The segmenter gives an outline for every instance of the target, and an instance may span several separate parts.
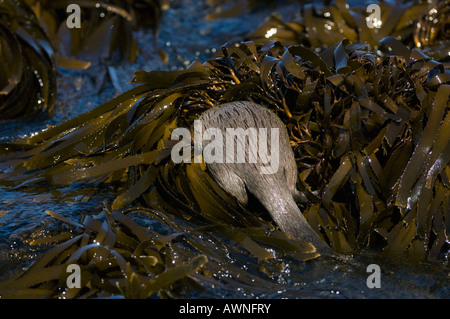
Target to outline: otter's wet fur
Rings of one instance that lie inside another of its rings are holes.
[[[267,128],[268,135],[267,140],[267,151],[271,153],[272,149],[270,134],[270,129],[279,128],[279,163],[278,170],[272,174],[262,174],[260,170],[261,165],[268,166],[262,162],[258,152],[257,163],[250,163],[248,159],[248,142],[245,143],[246,157],[245,163],[227,162],[219,163],[215,162],[207,164],[209,172],[220,186],[244,205],[248,202],[247,190],[255,196],[262,204],[282,231],[292,238],[312,243],[320,254],[331,255],[331,250],[313,229],[309,225],[295,202],[294,198],[299,198],[303,195],[296,189],[298,173],[294,155],[290,145],[288,133],[284,123],[272,112],[264,107],[252,102],[242,101],[236,101],[214,107],[204,112],[198,119],[201,120],[203,132],[210,128],[218,128],[225,138],[227,128],[241,128],[245,130],[249,128]],[[226,148],[224,143],[223,153],[226,159]],[[237,146],[239,139],[235,139],[235,151]]]

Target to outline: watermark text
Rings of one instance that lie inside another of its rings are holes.
[[[273,174],[277,172],[279,167],[279,128],[249,128],[245,129],[241,128],[226,128],[225,132],[217,128],[207,128],[203,133],[203,128],[201,120],[194,120],[194,163],[201,163],[203,158],[204,162],[208,164],[215,163],[260,163],[260,174]],[[172,160],[177,164],[182,162],[187,163],[191,162],[192,148],[191,132],[186,128],[177,128],[172,131],[171,140],[181,140],[172,148],[171,155]],[[205,144],[204,141],[211,141]]]

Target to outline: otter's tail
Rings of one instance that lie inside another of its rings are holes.
[[[275,195],[259,199],[271,215],[273,219],[280,228],[284,232],[290,237],[311,243],[321,255],[334,255],[332,250],[310,226],[301,212],[294,200],[292,196],[278,196]]]

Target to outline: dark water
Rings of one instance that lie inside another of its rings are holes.
[[[208,22],[203,19],[208,6],[199,0],[171,1],[171,7],[164,12],[159,38],[160,45],[169,55],[169,64],[162,63],[153,44],[155,40],[152,34],[140,31],[135,34],[142,51],[135,63],[121,65],[115,69],[119,81],[113,85],[107,79],[99,91],[97,83],[103,72],[101,67],[94,67],[84,72],[60,71],[58,78],[58,102],[56,114],[50,119],[44,118],[26,122],[0,125],[0,141],[9,140],[41,130],[48,124],[56,124],[89,110],[97,106],[129,88],[126,83],[131,79],[135,70],[171,70],[186,67],[197,58],[203,61],[212,55],[223,44],[229,41],[242,39],[272,12],[266,7],[239,17]],[[367,252],[361,255],[336,259],[323,258],[307,262],[275,256],[272,266],[278,271],[268,280],[264,280],[264,285],[258,285],[257,279],[254,286],[245,286],[238,283],[206,287],[204,292],[191,297],[222,298],[406,298],[450,298],[450,278],[448,261],[432,263],[402,259],[383,258]],[[44,212],[49,209],[77,222],[82,212],[101,209],[103,201],[112,198],[107,189],[102,189],[100,194],[80,184],[76,184],[63,189],[42,189],[24,188],[15,190],[0,186],[0,265],[6,265],[2,276],[21,272],[40,256],[42,251],[38,248],[28,246],[23,242],[33,233],[50,231],[56,222]],[[366,267],[370,264],[379,264],[381,272],[381,288],[368,288],[366,281],[369,274]],[[256,261],[246,255],[230,257],[230,263],[247,271],[257,273]],[[280,2],[277,10],[287,19],[293,17],[299,10],[299,5]],[[86,188],[83,196],[79,192],[80,186]]]

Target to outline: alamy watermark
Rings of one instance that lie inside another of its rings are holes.
[[[81,269],[79,265],[75,264],[69,264],[66,269],[66,272],[71,274],[67,277],[66,282],[66,284],[69,289],[76,288],[81,288]]]
[[[212,127],[208,128],[203,132],[203,128],[201,120],[194,120],[194,163],[201,163],[203,159],[206,164],[217,163],[256,163],[265,164],[260,166],[260,174],[273,174],[277,172],[279,167],[279,128],[226,128],[224,133],[221,129]],[[187,163],[191,162],[192,158],[192,141],[190,129],[185,128],[177,128],[172,131],[171,140],[181,140],[172,148],[171,155],[172,161],[178,164],[182,162]],[[209,143],[205,144],[205,140],[212,140]],[[268,139],[270,133],[270,143]]]
[[[367,278],[366,283],[367,287],[371,289],[376,288],[381,288],[381,269],[379,265],[375,264],[370,264],[369,266],[368,264],[366,271],[367,273],[371,273]]]
[[[79,5],[75,4],[71,4],[67,6],[66,12],[71,14],[67,16],[66,23],[66,24],[69,29],[77,28],[81,28],[81,9]]]
[[[371,14],[367,18],[366,16],[366,21],[368,28],[381,28],[382,23],[381,18],[381,9],[379,5],[375,4],[371,4],[367,6],[366,12]]]

